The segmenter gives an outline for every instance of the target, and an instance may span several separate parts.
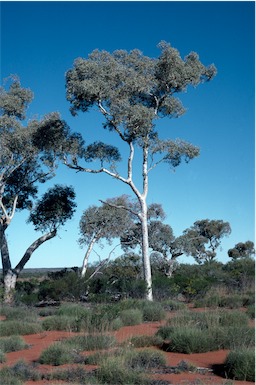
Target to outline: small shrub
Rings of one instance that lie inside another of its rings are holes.
[[[140,347],[145,347],[156,346],[160,347],[162,345],[163,341],[163,340],[160,336],[154,335],[156,336],[141,335],[139,336],[135,336],[130,339],[129,338],[129,343],[133,346],[137,348]],[[127,344],[127,341],[124,343]]]
[[[161,326],[158,330],[156,334],[156,336],[161,338],[165,340],[165,339],[169,339],[175,329],[175,327],[174,326],[170,326],[166,325],[168,326]]]
[[[124,325],[120,317],[118,317],[112,321],[111,324],[111,330],[117,330],[124,326]]]
[[[55,316],[50,316],[43,320],[42,322],[42,326],[44,330],[68,331],[78,332],[82,330],[81,320],[74,316],[60,315],[53,315]]]
[[[227,374],[229,378],[238,380],[243,381],[248,381],[255,382],[255,353],[254,349],[243,349],[245,350],[233,351],[229,353],[225,362],[225,367]]]
[[[42,332],[42,327],[40,323],[34,323],[28,322],[21,320],[17,321],[11,320],[7,320],[0,323],[0,336],[6,336],[17,335],[17,334],[21,335],[36,334]]]
[[[58,310],[57,308],[56,314],[59,315],[74,316],[78,318],[86,318],[90,315],[91,311],[84,306],[80,304],[72,303],[68,303],[66,304],[62,304]]]
[[[255,305],[249,305],[247,309],[246,313],[250,319],[255,319]]]
[[[3,367],[0,371],[1,384],[6,385],[23,385],[23,382],[18,378],[17,378],[13,372],[11,367]]]
[[[231,325],[217,328],[212,330],[212,335],[214,335],[216,341],[219,341],[220,348],[225,349],[232,349],[232,350],[236,349],[249,348],[254,346],[255,342],[255,332],[254,328],[250,328],[249,326],[243,326]]]
[[[154,302],[147,301],[143,301],[142,300],[140,309],[142,310],[143,314],[143,321],[151,322],[160,321],[166,318],[166,313],[162,305],[158,303]]]
[[[11,307],[13,306],[3,305],[5,306],[1,306],[0,313],[1,315],[5,316],[8,321],[14,320],[15,321],[21,320],[23,322],[35,323],[38,322],[38,316],[37,312],[33,309],[29,307],[23,306]]]
[[[126,365],[124,357],[110,357],[103,361],[100,367],[96,372],[96,376],[101,383],[104,384],[127,385],[143,385],[147,383],[147,381],[144,376],[137,372],[132,370]]]
[[[0,338],[0,350],[6,353],[8,352],[12,352],[24,349],[26,349],[29,347],[20,336],[11,336],[9,337],[4,337]]]
[[[95,377],[94,377],[90,374],[87,373],[89,372],[81,367],[71,368],[73,367],[66,369],[57,370],[51,373],[49,377],[49,380],[56,380],[67,381],[68,384],[73,383],[97,385],[98,383]]]
[[[186,304],[185,304],[182,302],[171,300],[166,300],[161,302],[162,305],[166,311],[171,311],[182,310],[186,309]]]
[[[144,371],[144,373],[147,369],[159,367],[166,365],[166,360],[164,355],[160,352],[156,350],[150,349],[143,349],[145,350],[137,351],[132,351],[128,353],[125,357],[126,361],[126,363],[130,368],[135,370]]]
[[[217,350],[219,347],[216,342],[213,335],[207,330],[201,330],[196,328],[188,327],[181,327],[173,330],[170,337],[171,341],[170,343],[166,343],[163,345],[165,350],[175,352],[188,354],[195,353],[203,353],[209,351]]]
[[[3,351],[1,349],[0,352],[0,363],[4,363],[6,361],[6,357]]]
[[[76,352],[72,351],[68,346],[62,343],[56,343],[52,345],[51,345],[42,352],[40,356],[39,361],[41,364],[47,364],[55,366],[57,366],[70,363],[74,363],[75,359],[77,356]]]
[[[143,314],[141,310],[137,309],[128,309],[120,312],[120,317],[122,322],[124,326],[129,326],[141,324],[143,321]]]
[[[40,379],[40,374],[30,365],[22,360],[20,360],[11,367],[12,373],[17,377],[23,381],[27,381],[29,380],[36,381]]]
[[[91,335],[77,336],[71,337],[63,341],[62,343],[66,346],[72,347],[78,350],[83,351],[106,349],[113,348],[116,344],[116,340],[114,336],[107,335],[101,334],[95,334]]]

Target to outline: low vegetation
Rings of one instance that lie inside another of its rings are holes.
[[[255,382],[255,350],[251,348],[251,349],[232,350],[228,355],[225,364],[225,369],[227,374],[229,378],[242,381],[248,381]]]

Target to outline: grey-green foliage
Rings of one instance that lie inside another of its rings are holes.
[[[229,223],[222,220],[214,220],[204,219],[195,222],[190,228],[184,230],[183,234],[179,239],[182,240],[183,248],[184,252],[189,255],[193,256],[198,263],[207,262],[211,262],[216,256],[216,251],[220,245],[223,237],[228,236],[231,232],[231,228]]]
[[[243,381],[248,381],[255,382],[255,349],[240,349],[238,350],[232,350],[228,355],[225,362],[225,368],[228,378]]]
[[[181,311],[174,317],[169,320],[167,325],[160,328],[156,334],[166,340],[171,340],[171,343],[162,344],[164,349],[172,351],[187,353],[196,353],[222,349],[238,349],[252,347],[254,343],[255,336],[254,329],[248,326],[249,319],[244,313],[237,311],[208,311],[200,313],[193,313],[186,311]]]
[[[117,132],[123,141],[134,142],[144,147],[146,141],[152,155],[163,154],[162,160],[177,166],[183,156],[188,160],[198,155],[198,149],[182,140],[172,141],[158,140],[154,122],[158,117],[177,117],[183,114],[185,110],[181,102],[174,94],[185,91],[190,84],[194,86],[213,78],[216,73],[216,68],[212,65],[206,67],[201,63],[197,54],[192,51],[183,61],[178,51],[165,42],[160,42],[159,47],[161,51],[160,56],[156,59],[145,56],[137,49],[128,52],[124,50],[117,50],[112,53],[96,50],[91,53],[87,59],[79,58],[75,60],[73,68],[66,73],[66,81],[67,98],[71,105],[71,111],[74,115],[79,111],[87,111],[94,105],[98,106],[105,119],[104,127]],[[97,158],[103,161],[107,154],[112,154],[113,162],[120,160],[119,155],[111,151],[102,144],[98,142],[87,147],[84,154],[87,161]]]
[[[0,340],[0,349],[1,351],[6,353],[25,349],[29,347],[25,342],[20,336],[12,336],[8,337],[1,337]]]
[[[183,140],[160,139],[155,128],[157,119],[164,117],[180,117],[184,112],[184,107],[175,94],[186,90],[189,85],[195,86],[213,78],[216,72],[214,65],[206,67],[201,63],[197,54],[192,51],[183,61],[178,51],[165,42],[160,42],[159,47],[161,51],[159,58],[149,58],[136,49],[131,51],[119,50],[112,52],[94,50],[87,59],[79,58],[74,62],[74,66],[66,74],[66,91],[67,99],[71,104],[71,114],[76,115],[78,111],[86,112],[95,106],[104,117],[103,127],[116,134],[122,144],[126,146],[127,152],[127,168],[125,174],[121,173],[116,164],[121,158],[120,151],[112,146],[97,141],[85,147],[79,152],[74,152],[68,157],[64,159],[65,164],[76,170],[93,173],[104,173],[128,185],[138,201],[139,207],[135,214],[141,225],[142,231],[141,237],[142,241],[143,272],[147,287],[146,298],[152,301],[152,282],[148,249],[147,212],[146,200],[148,192],[148,184],[149,172],[162,162],[166,163],[173,168],[177,167],[183,159],[187,162],[199,155],[199,148]],[[139,159],[142,175],[140,187],[138,187],[133,178],[133,170],[135,155],[135,148],[139,153]],[[97,160],[95,168],[89,168],[82,163]]]

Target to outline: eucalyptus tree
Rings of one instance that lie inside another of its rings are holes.
[[[95,106],[104,119],[103,127],[108,130],[118,138],[123,145],[127,147],[126,164],[126,171],[123,173],[118,170],[117,163],[121,161],[120,151],[115,146],[98,141],[88,145],[80,156],[66,157],[64,161],[66,165],[78,171],[92,173],[103,173],[127,185],[138,200],[139,208],[136,214],[142,228],[142,253],[144,276],[147,286],[147,299],[152,300],[152,285],[148,238],[147,209],[147,198],[149,186],[149,174],[158,165],[165,162],[172,167],[177,167],[183,159],[187,162],[199,155],[199,148],[183,140],[160,139],[156,127],[156,123],[160,117],[178,118],[186,111],[176,95],[187,90],[188,85],[195,86],[210,80],[214,77],[216,70],[213,65],[204,66],[196,53],[192,52],[182,59],[178,51],[165,42],[160,42],[159,47],[161,52],[158,58],[151,58],[144,55],[137,49],[131,51],[119,50],[112,52],[94,50],[87,59],[79,58],[75,60],[73,68],[66,72],[66,87],[67,99],[71,104],[71,114],[76,115],[79,111],[86,112]],[[136,169],[140,168],[141,176],[141,183],[135,181],[134,175],[135,163]],[[98,165],[92,168],[87,163],[98,160]],[[141,153],[141,157],[135,157],[136,153]]]
[[[249,241],[244,242],[240,242],[235,245],[234,248],[229,249],[228,251],[228,255],[232,260],[236,260],[242,258],[248,258],[252,257],[255,253],[254,243],[253,242],[248,240]]]
[[[213,261],[217,254],[217,250],[220,246],[222,238],[228,236],[231,232],[231,228],[229,223],[222,220],[213,220],[205,219],[197,221],[188,229],[184,230],[183,234],[180,238],[184,252],[189,255],[193,256],[196,261],[200,264],[204,262],[209,262]]]
[[[128,196],[122,196],[106,200],[106,202],[102,202],[101,206],[94,205],[89,207],[83,213],[79,223],[80,231],[80,235],[79,242],[81,246],[87,245],[86,252],[83,261],[81,273],[81,277],[84,277],[86,273],[88,265],[88,261],[95,244],[105,240],[110,244],[111,244],[114,238],[120,238],[127,228],[133,225],[132,217],[128,208],[131,207]]]
[[[3,270],[5,289],[5,302],[12,302],[17,279],[20,273],[35,251],[45,242],[51,239],[57,235],[57,230],[66,223],[67,220],[72,218],[76,205],[74,201],[75,197],[75,193],[72,187],[56,185],[51,188],[39,199],[31,210],[28,220],[30,222],[34,225],[35,230],[44,233],[40,237],[33,242],[27,249],[16,266],[12,268],[6,237],[4,237],[4,248],[1,249],[2,259],[4,261],[3,266]]]
[[[45,116],[40,120],[33,119],[28,120],[26,116],[26,110],[33,98],[33,93],[28,89],[22,87],[18,78],[15,77],[10,79],[10,83],[5,83],[10,86],[0,88],[0,246],[4,279],[7,287],[12,287],[12,276],[15,282],[16,272],[13,276],[8,250],[6,232],[12,221],[16,212],[20,210],[31,209],[33,201],[36,198],[38,190],[38,184],[45,182],[53,176],[56,168],[56,162],[59,155],[65,153],[66,149],[65,145],[72,148],[73,136],[69,134],[67,125],[62,121],[57,113],[52,113]]]

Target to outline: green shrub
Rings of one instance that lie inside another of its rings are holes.
[[[140,324],[143,322],[143,314],[141,310],[137,309],[128,309],[120,312],[120,317],[122,322],[124,326],[128,326]]]
[[[0,324],[0,336],[2,336],[21,335],[36,334],[42,332],[42,327],[40,323],[35,323],[27,322],[22,320],[16,321],[12,320],[14,321],[5,320],[7,321],[2,321]]]
[[[212,334],[215,336],[215,340],[220,342],[219,343],[220,348],[225,349],[232,349],[249,348],[254,346],[255,342],[255,329],[245,325],[239,326],[230,324],[230,326],[226,326],[217,328],[212,330]]]
[[[201,330],[196,328],[190,327],[181,327],[173,330],[170,337],[171,341],[170,343],[165,343],[163,348],[167,351],[189,354],[194,353],[202,353],[220,349],[214,337],[209,330]]]
[[[137,351],[131,351],[127,354],[125,356],[126,365],[128,365],[131,369],[140,371],[144,371],[144,372],[149,369],[152,368],[160,367],[166,365],[166,360],[164,354],[156,350],[150,349],[143,349],[145,350]]]
[[[242,326],[248,325],[248,318],[246,314],[238,310],[232,311],[222,309],[217,311],[210,310],[198,313],[198,312],[181,311],[174,317],[168,320],[168,325],[177,327],[184,326],[193,326],[202,329],[209,329],[214,327],[225,326],[230,326],[230,325],[243,327]]]
[[[6,361],[6,357],[4,352],[0,349],[0,363],[4,363]]]
[[[11,306],[5,305],[0,307],[0,314],[6,317],[7,320],[10,321],[12,320],[17,321],[19,320],[23,322],[28,322],[33,323],[38,322],[38,315],[36,311],[30,307],[22,306],[13,307]]]
[[[71,337],[61,342],[67,346],[72,347],[78,350],[83,351],[93,350],[108,349],[114,347],[116,344],[116,340],[114,336],[101,334],[94,334],[90,335],[78,336]]]
[[[13,374],[17,377],[23,381],[27,381],[30,380],[35,381],[39,380],[41,376],[40,375],[31,365],[27,363],[22,360],[19,360],[18,362],[14,364],[11,368]]]
[[[1,384],[4,385],[23,385],[23,382],[18,378],[17,378],[13,372],[11,367],[3,367],[0,371]]]
[[[160,321],[166,318],[166,313],[163,307],[160,303],[147,301],[141,301],[140,308],[142,310],[143,314],[143,321],[151,322]]]
[[[73,316],[79,318],[89,318],[87,317],[91,314],[91,310],[88,309],[84,306],[80,304],[72,303],[65,303],[67,304],[63,304],[56,310],[56,314],[59,315]]]
[[[254,305],[249,305],[247,309],[246,313],[250,319],[255,319],[255,305],[253,304]]]
[[[244,349],[237,351],[232,351],[229,353],[225,362],[225,368],[228,378],[234,379],[242,381],[248,381],[255,382],[255,353],[254,349]]]
[[[79,355],[66,344],[60,343],[62,342],[58,342],[51,345],[42,352],[39,358],[39,362],[42,364],[46,364],[56,366],[75,362],[80,361],[80,359]]]
[[[163,341],[163,340],[160,336],[154,335],[156,336],[141,335],[139,336],[135,336],[129,339],[128,341],[132,346],[137,348],[141,347],[160,346],[162,345]],[[127,344],[127,341],[125,341],[124,344]]]
[[[161,302],[161,304],[164,308],[166,311],[170,311],[183,310],[186,308],[186,304],[182,302],[171,300],[165,300]]]
[[[43,320],[42,322],[42,326],[44,330],[68,331],[77,332],[78,332],[82,330],[82,320],[74,316],[60,315],[53,315],[55,316],[50,316]]]
[[[112,321],[110,325],[110,329],[113,330],[117,330],[124,326],[124,325],[120,317],[118,317]]]
[[[1,384],[6,385],[22,385],[24,380],[25,381],[30,381],[28,380],[35,381],[36,381],[42,378],[41,377],[39,373],[30,365],[21,360],[10,367],[3,367],[0,371]]]
[[[101,363],[100,368],[96,372],[96,376],[100,382],[100,383],[104,384],[127,385],[143,385],[148,383],[144,376],[136,371],[132,370],[126,365],[124,357],[109,357]]]
[[[26,349],[29,347],[20,336],[11,336],[9,337],[4,337],[0,338],[0,350],[4,352],[4,353],[17,351],[19,350]]]
[[[68,384],[72,383],[92,385],[96,385],[99,383],[98,382],[95,377],[91,374],[85,369],[83,367],[79,366],[80,367],[73,368],[71,367],[66,369],[56,370],[52,372],[49,376],[48,380],[56,380],[67,381],[67,385]]]

